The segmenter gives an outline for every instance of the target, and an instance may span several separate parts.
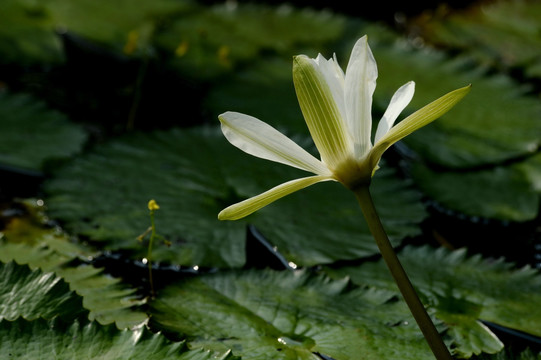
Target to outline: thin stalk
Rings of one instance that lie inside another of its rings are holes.
[[[407,304],[435,357],[439,360],[451,360],[452,357],[420,300],[413,286],[399,260],[389,240],[376,211],[368,186],[361,186],[354,191],[360,206],[368,224],[370,230],[375,239],[382,256]]]
[[[156,229],[154,219],[154,210],[151,210],[150,213],[151,229],[151,233],[149,241],[147,256],[147,260],[149,275],[149,280],[151,291],[152,298],[153,297],[155,297],[155,293],[152,272],[152,264],[151,260],[152,256],[152,251],[153,241],[156,235]]]

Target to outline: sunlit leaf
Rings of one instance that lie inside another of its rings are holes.
[[[113,326],[101,326],[97,323],[93,322],[88,323],[80,322],[69,323],[56,319],[50,321],[38,320],[30,322],[20,319],[13,322],[0,321],[0,351],[3,355],[14,359],[25,358],[50,360],[95,359],[105,360],[128,359],[143,359],[147,360],[170,359],[189,360],[234,359],[226,353],[218,354],[203,350],[188,351],[184,342],[172,342],[168,340],[161,334],[154,334],[142,327],[132,331],[128,330],[119,330]]]
[[[8,219],[2,219],[8,223],[0,234],[0,261],[4,263],[15,261],[20,264],[27,264],[32,268],[37,268],[48,273],[54,273],[56,277],[69,284],[70,289],[74,291],[82,297],[83,306],[89,310],[88,318],[96,320],[102,324],[109,324],[115,322],[119,328],[126,328],[141,324],[147,320],[147,315],[140,308],[144,301],[134,288],[122,283],[120,278],[111,276],[104,272],[104,268],[97,268],[87,263],[100,253],[73,243],[68,236],[57,229],[46,227],[40,222],[38,212],[28,217],[16,217]],[[20,296],[16,296],[11,300],[16,302],[20,300]]]
[[[45,273],[37,269],[32,271],[27,265],[18,265],[12,261],[6,264],[0,262],[0,320],[5,319],[12,321],[20,317],[30,320],[41,318],[46,318],[50,319],[57,316],[67,316],[72,318],[76,315],[84,312],[82,306],[80,297],[70,290],[68,284],[52,272]]]
[[[333,280],[312,275],[305,271],[246,271],[241,272],[224,272],[180,280],[160,291],[158,297],[152,304],[151,326],[187,339],[192,348],[207,347],[221,351],[228,348],[243,359],[320,359],[317,353],[336,359],[358,359],[360,355],[367,359],[432,359],[432,355],[404,304],[396,301],[389,292],[371,289],[349,288],[347,279]]]

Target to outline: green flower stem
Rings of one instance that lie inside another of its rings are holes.
[[[437,360],[448,360],[453,359],[451,355],[421,302],[414,288],[400,262],[390,242],[378,216],[368,186],[361,186],[354,191],[370,230],[375,239],[383,258],[387,265],[410,310]]]
[[[151,210],[150,210],[151,232],[149,240],[148,251],[147,256],[147,260],[149,275],[149,280],[151,291],[152,296],[155,297],[155,293],[152,272],[152,261],[151,263],[152,251],[153,241],[156,236],[156,229],[155,225],[154,216],[155,210],[153,209]]]

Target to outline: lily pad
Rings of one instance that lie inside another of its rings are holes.
[[[119,55],[147,55],[152,44],[152,36],[156,26],[159,22],[175,15],[176,16],[194,7],[190,1],[161,0],[157,1],[128,1],[124,0],[118,1],[113,4],[107,1],[80,0],[69,2],[54,0],[46,0],[46,7],[54,20],[55,27],[59,28],[64,32],[73,33],[88,40],[93,41],[114,51]]]
[[[47,360],[92,359],[112,360],[121,359],[143,359],[147,360],[168,359],[189,360],[234,359],[228,353],[218,354],[209,351],[201,350],[192,351],[187,349],[184,342],[172,342],[168,340],[161,334],[154,334],[143,327],[133,330],[119,330],[112,326],[102,326],[94,322],[87,323],[78,321],[72,323],[64,322],[59,319],[47,321],[43,320],[29,321],[20,319],[13,322],[0,321],[0,352],[11,358],[37,358]]]
[[[104,272],[104,268],[93,267],[90,262],[99,252],[86,248],[82,245],[73,243],[67,234],[58,229],[44,226],[39,210],[29,208],[32,215],[25,217],[16,217],[8,219],[1,219],[8,224],[0,233],[0,261],[7,264],[13,261],[47,273],[55,273],[54,278],[68,283],[70,288],[82,297],[83,306],[89,310],[88,317],[92,320],[96,320],[102,324],[109,324],[115,322],[119,328],[126,328],[140,325],[147,321],[148,315],[140,309],[145,302],[144,298],[132,287],[125,283],[118,277],[114,277]],[[21,296],[9,296],[14,301],[19,301]],[[38,296],[34,300],[41,301]]]
[[[504,70],[508,70],[512,68],[523,68],[527,75],[537,77],[541,76],[537,65],[541,56],[541,38],[539,34],[539,18],[541,14],[541,4],[534,1],[495,1],[489,4],[475,5],[461,11],[447,11],[437,12],[429,16],[423,16],[413,20],[419,33],[423,40],[441,47],[457,49],[472,55],[479,61]]]
[[[180,16],[165,30],[156,36],[156,46],[170,56],[170,65],[180,71],[184,76],[191,77],[196,74],[198,80],[211,78],[230,71],[249,62],[256,62],[265,54],[280,54],[290,59],[295,49],[304,46],[319,46],[339,38],[345,31],[346,21],[344,17],[328,12],[305,9],[300,10],[288,5],[276,7],[263,6],[259,4],[240,4],[226,3],[206,7],[192,12],[186,16]]]
[[[337,359],[358,359],[360,354],[367,359],[433,359],[432,354],[403,302],[397,302],[389,292],[366,288],[350,288],[348,279],[333,280],[320,276],[315,276],[306,271],[286,271],[278,272],[267,270],[255,271],[228,271],[184,279],[165,288],[151,304],[153,314],[150,326],[187,340],[191,348],[207,347],[219,351],[230,347],[234,355],[240,356],[244,359],[306,359],[315,360],[323,357]]]
[[[437,171],[419,163],[412,165],[412,174],[414,178],[419,179],[418,185],[421,190],[440,205],[471,217],[480,217],[505,221],[512,221],[523,222],[535,219],[539,211],[540,197],[541,192],[535,186],[535,180],[538,184],[541,178],[538,173],[541,168],[541,162],[532,160],[508,166],[499,166],[473,171]],[[536,157],[541,159],[541,155]]]
[[[245,241],[247,224],[252,224],[266,236],[269,242],[287,255],[288,260],[300,265],[308,265],[372,255],[378,252],[353,195],[337,183],[321,184],[292,195],[243,220],[234,222],[221,222],[217,220],[217,213],[229,204],[257,194],[287,180],[307,175],[302,171],[248,156],[229,144],[216,127],[130,135],[97,148],[91,153],[77,159],[55,173],[55,177],[46,183],[47,201],[50,216],[61,221],[69,231],[95,241],[103,241],[106,248],[112,250],[126,249],[143,258],[146,248],[134,239],[150,225],[146,203],[153,198],[161,205],[155,216],[158,233],[173,243],[170,248],[158,245],[153,249],[155,260],[185,265],[239,267],[245,264]],[[419,235],[418,225],[426,215],[418,194],[411,189],[408,182],[398,178],[394,171],[383,166],[373,183],[374,198],[390,236],[397,245],[404,237]]]
[[[47,108],[43,102],[29,95],[0,92],[0,141],[0,165],[43,172],[46,161],[65,158],[70,156],[80,151],[87,137],[85,133],[80,126],[69,122],[64,114]]]
[[[503,345],[493,333],[480,320],[488,321],[536,336],[541,336],[539,325],[541,321],[541,311],[539,307],[541,300],[541,276],[538,271],[529,267],[514,269],[512,265],[501,260],[489,261],[478,255],[469,257],[465,249],[451,251],[441,248],[435,250],[427,246],[418,248],[409,246],[402,250],[398,256],[425,304],[435,310],[435,316],[446,323],[449,327],[448,335],[453,338],[453,346],[458,354],[468,357],[482,352],[493,353],[502,349]],[[338,278],[349,275],[354,283],[375,286],[381,289],[398,290],[383,262],[380,261],[328,271]]]
[[[53,32],[53,22],[50,14],[42,2],[28,2],[16,0],[6,0],[2,2],[2,10],[0,14],[0,63],[7,64],[29,65],[39,63],[43,63],[47,64],[60,62],[62,58],[62,47],[60,42]]]
[[[45,273],[38,269],[32,271],[27,265],[18,265],[12,262],[6,264],[0,263],[0,320],[6,319],[12,321],[20,317],[30,320],[41,318],[45,318],[50,319],[57,316],[65,316],[73,318],[77,314],[84,313],[81,300],[60,277],[51,272]]]

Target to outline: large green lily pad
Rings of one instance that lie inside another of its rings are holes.
[[[42,171],[46,161],[64,158],[79,152],[87,136],[80,126],[69,122],[64,114],[47,108],[43,102],[31,96],[22,94],[11,94],[0,91],[0,165],[36,171]]]
[[[74,293],[69,288],[68,284],[51,272],[45,273],[38,269],[32,271],[27,265],[18,265],[12,262],[6,264],[0,263],[0,320],[6,319],[12,321],[20,317],[22,317],[28,320],[33,320],[41,317],[50,319],[57,316],[69,316],[73,318],[75,314],[82,313],[83,311],[81,299]]]
[[[276,7],[263,6],[259,4],[241,4],[225,3],[198,9],[185,16],[178,17],[166,30],[159,33],[156,38],[156,46],[166,53],[170,60],[169,65],[177,69],[186,77],[196,76],[198,80],[211,78],[243,66],[247,63],[258,63],[262,57],[279,55],[290,59],[296,49],[307,46],[316,47],[337,40],[345,31],[346,21],[344,17],[329,12],[306,9],[300,10],[288,5]]]
[[[285,271],[279,272],[263,270],[238,272],[228,271],[181,280],[160,291],[158,298],[151,303],[153,313],[150,326],[187,340],[192,348],[206,347],[220,351],[231,347],[234,354],[246,359],[303,359],[318,360],[320,354],[339,360],[358,359],[361,354],[364,359],[433,359],[432,354],[403,302],[397,302],[389,292],[366,288],[348,289],[349,279],[331,280],[324,277],[311,275],[308,271]]]
[[[438,171],[420,163],[412,165],[412,174],[418,180],[418,185],[421,190],[444,207],[472,217],[479,217],[519,222],[530,221],[536,218],[539,209],[541,189],[539,185],[541,181],[541,156],[537,155],[522,161],[506,166],[498,166],[464,172],[460,171]]]

